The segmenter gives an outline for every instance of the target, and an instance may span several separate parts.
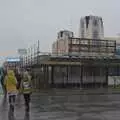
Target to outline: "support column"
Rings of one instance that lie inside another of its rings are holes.
[[[93,66],[93,86],[91,87],[95,88],[97,84],[96,80],[97,78],[95,77],[98,77],[98,72],[101,70],[97,67]]]
[[[62,76],[61,75],[62,79],[62,85],[61,83],[62,86],[60,87],[64,88],[65,86],[65,85],[64,81],[65,83],[64,78],[64,67],[62,66],[58,66],[60,67],[60,71]]]
[[[51,86],[54,87],[54,66],[51,66]]]
[[[48,75],[48,66],[46,64],[44,67],[44,88],[47,88],[48,86],[48,78],[49,80]]]
[[[68,71],[68,64],[66,67],[66,87],[68,87],[68,74],[69,76]]]
[[[73,88],[74,87],[72,75],[72,65],[70,65],[70,77],[71,83],[70,84],[72,85],[69,85]]]
[[[107,65],[105,69],[106,69],[106,81],[105,86],[108,87],[108,71],[109,69]]]
[[[35,67],[35,89],[37,89],[37,71]]]
[[[81,65],[80,78],[80,88],[84,87],[83,86],[83,65]]]
[[[46,88],[50,87],[49,86],[48,83],[49,85],[49,69],[48,71],[49,67],[47,64],[46,69]]]
[[[42,85],[43,83],[43,88],[45,88],[46,84],[46,65],[44,65],[43,70],[43,80]]]
[[[38,70],[37,77],[38,75],[38,88],[40,91],[41,87],[41,67],[43,66],[39,65],[41,66],[37,68]]]

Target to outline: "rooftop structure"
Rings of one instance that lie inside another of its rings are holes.
[[[61,56],[66,55],[72,55],[77,56],[81,55],[90,56],[111,56],[115,55],[116,47],[116,41],[114,40],[97,39],[82,38],[68,37],[70,38],[59,40],[57,40],[54,44],[52,48],[53,52],[52,51],[53,55],[56,55]]]
[[[102,17],[94,16],[90,15],[88,16],[82,17],[80,20],[80,26],[79,33],[80,31],[79,36],[79,37],[83,38],[98,39],[103,39],[104,37],[104,29]]]

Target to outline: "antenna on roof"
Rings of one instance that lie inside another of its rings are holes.
[[[72,18],[70,18],[70,23],[69,28],[71,32],[72,30]]]

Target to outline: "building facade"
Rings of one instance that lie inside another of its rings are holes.
[[[119,56],[120,56],[120,37],[104,37],[104,39],[109,40],[115,40],[116,42],[116,55]]]
[[[62,56],[66,55],[79,56],[79,55],[86,56],[112,56],[116,54],[116,44],[115,40],[106,39],[106,38],[102,40],[100,39],[95,39],[81,38],[70,37],[65,39],[63,38],[64,39],[60,38],[62,39],[57,39],[57,41],[53,43],[52,49],[52,53],[55,55],[62,55]]]
[[[64,55],[69,53],[69,39],[70,37],[74,37],[74,33],[70,31],[65,30],[63,31],[58,32],[57,39],[52,45],[52,53],[55,55]]]

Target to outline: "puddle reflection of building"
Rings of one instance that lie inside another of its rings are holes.
[[[3,111],[6,109],[8,103],[7,102],[7,97],[3,95],[1,96],[0,97],[1,97],[0,106],[1,109],[0,110]]]
[[[15,115],[14,117],[14,112],[10,109],[9,108],[8,115],[8,120],[16,120]],[[30,116],[29,112],[26,112],[24,116],[24,120],[30,120]]]
[[[15,120],[14,113],[11,108],[9,108],[8,113],[8,120]]]
[[[24,120],[30,120],[30,113],[29,112],[25,112]]]

